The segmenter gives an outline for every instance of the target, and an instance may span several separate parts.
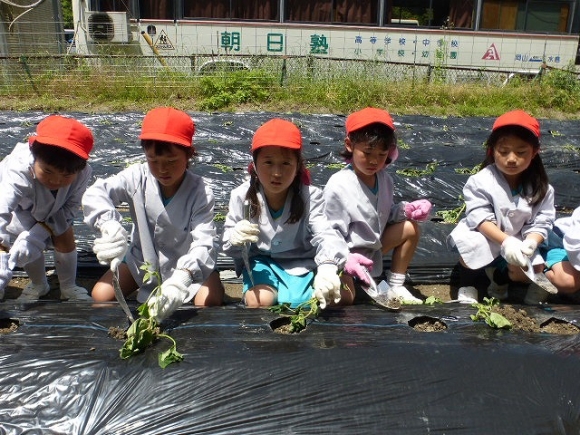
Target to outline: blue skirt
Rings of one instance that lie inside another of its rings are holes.
[[[315,272],[311,271],[303,275],[296,276],[288,273],[269,257],[263,256],[258,256],[250,259],[250,265],[254,280],[254,285],[267,285],[277,290],[277,300],[274,304],[290,303],[291,307],[295,307],[311,298],[314,290],[312,286]],[[252,287],[251,281],[246,269],[244,268],[242,273],[243,285],[243,294]]]

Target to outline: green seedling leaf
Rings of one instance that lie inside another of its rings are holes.
[[[280,304],[269,307],[269,311],[274,312],[272,313],[282,314],[290,312],[294,312],[293,311],[290,307],[290,303],[282,303],[284,304]]]
[[[169,349],[159,354],[158,358],[158,362],[161,368],[165,368],[173,362],[179,362],[183,360],[183,355],[176,350],[176,341],[168,335],[161,333],[156,320],[150,315],[147,301],[138,307],[137,311],[139,316],[131,325],[126,332],[127,338],[120,350],[120,355],[122,359],[127,359],[146,350],[152,344],[158,339],[163,338],[169,340],[172,344]],[[160,274],[151,264],[147,263],[139,267],[146,272],[144,278],[144,283],[153,278],[160,284],[151,292],[149,298],[157,294],[160,290],[161,279]]]
[[[429,296],[424,302],[425,305],[431,305],[438,304],[442,304],[443,302],[440,298],[433,296]]]
[[[460,195],[459,200],[462,201],[462,204],[454,209],[450,210],[438,210],[435,214],[443,219],[444,223],[457,224],[460,219],[466,208],[466,204],[463,200],[463,196]]]
[[[154,331],[151,327],[151,319],[137,318],[127,331],[127,338],[123,346],[120,350],[120,355],[122,359],[126,359],[136,354],[143,352],[156,339],[156,335]]]
[[[484,302],[471,305],[478,310],[475,315],[470,315],[471,321],[483,321],[491,327],[497,329],[509,329],[513,326],[505,317],[498,313],[492,311],[493,307],[499,304],[499,300],[492,298],[484,298]]]
[[[148,305],[147,303],[142,303],[137,309],[138,314],[139,312],[139,316],[147,319],[150,318],[149,310]]]
[[[306,328],[308,320],[312,320],[318,317],[320,313],[320,308],[318,300],[314,297],[300,304],[295,308],[291,308],[289,303],[285,303],[269,307],[269,311],[276,313],[290,316],[290,331],[293,333],[297,333]]]
[[[492,312],[486,320],[486,323],[490,326],[494,328],[501,329],[510,329],[512,326],[511,322],[508,320],[502,315],[498,313]]]
[[[225,165],[217,163],[213,163],[215,164],[211,165],[225,173],[230,172],[233,170],[230,166]]]
[[[165,368],[169,365],[175,362],[181,362],[184,358],[183,354],[179,353],[176,349],[176,344],[174,340],[169,336],[164,334],[159,335],[167,338],[173,342],[172,346],[168,350],[161,352],[158,356],[158,362],[161,368]]]
[[[418,177],[433,174],[438,164],[436,161],[431,163],[427,164],[425,169],[423,170],[408,168],[401,169],[396,171],[396,173],[402,175],[412,177]]]
[[[472,168],[455,168],[455,172],[459,174],[462,174],[473,175],[477,173],[481,170],[481,164],[477,164],[479,165],[476,165]]]

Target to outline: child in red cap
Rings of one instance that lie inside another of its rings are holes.
[[[75,119],[57,115],[51,115],[42,120],[37,126],[36,135],[30,136],[28,144],[19,142],[14,149],[0,164],[0,179],[4,193],[0,199],[0,298],[4,298],[4,289],[12,275],[14,267],[23,267],[30,280],[17,300],[38,299],[48,293],[50,289],[47,279],[43,252],[51,242],[54,249],[55,268],[59,281],[62,299],[92,300],[85,289],[76,285],[77,253],[72,223],[80,207],[81,199],[89,181],[92,171],[87,162],[94,140],[90,130]]]
[[[524,271],[531,263],[535,273],[542,273],[545,261],[536,250],[537,246],[544,241],[552,227],[555,216],[554,193],[540,156],[540,127],[537,120],[522,110],[514,110],[501,115],[493,124],[492,131],[486,142],[486,157],[479,172],[469,177],[463,190],[466,207],[466,215],[447,237],[450,248],[458,250],[462,267],[458,300],[467,303],[477,302],[478,292],[470,281],[471,274],[465,269],[484,269],[491,282],[487,290],[489,296],[501,300],[507,299],[509,281],[530,282]],[[546,301],[548,293],[536,284],[530,284],[524,302],[531,305]]]
[[[350,289],[349,302],[353,304],[359,282],[369,286],[369,280],[379,278],[383,273],[383,256],[392,250],[392,259],[386,282],[378,287],[390,299],[397,299],[404,303],[422,303],[421,299],[414,297],[404,286],[406,273],[419,241],[420,231],[417,223],[428,219],[432,203],[424,199],[408,202],[395,203],[393,180],[387,170],[388,165],[394,162],[398,156],[394,123],[388,111],[369,107],[353,113],[347,117],[344,149],[341,154],[349,163],[345,168],[331,176],[324,189],[327,216],[332,225],[346,240],[350,252],[342,279],[345,287]]]
[[[133,165],[108,179],[99,179],[86,192],[83,198],[83,208],[86,224],[100,231],[101,237],[95,239],[93,249],[99,261],[112,266],[93,287],[92,296],[97,301],[111,301],[116,299],[112,282],[113,274],[118,270],[120,286],[126,296],[138,290],[137,301],[148,302],[150,314],[159,321],[169,316],[182,304],[190,301],[199,306],[222,305],[224,291],[218,273],[214,270],[217,258],[217,237],[214,222],[214,195],[200,176],[188,169],[190,159],[196,154],[193,146],[194,122],[187,113],[170,107],[160,107],[150,110],[144,117],[140,138],[147,162]],[[122,217],[116,208],[122,203],[127,203],[134,226],[129,247],[127,231],[121,226]],[[146,271],[141,268],[146,264],[160,273],[162,282],[158,283],[154,278],[144,283]],[[159,285],[161,290],[152,295],[152,291]]]
[[[276,118],[262,125],[254,134],[251,148],[253,159],[249,169],[251,179],[232,191],[224,228],[223,251],[234,259],[237,273],[243,273],[243,285],[244,301],[247,307],[263,307],[281,303],[289,303],[294,307],[314,297],[319,300],[321,308],[325,308],[328,303],[340,301],[340,280],[337,272],[344,264],[348,250],[344,241],[330,227],[324,215],[324,204],[321,190],[310,185],[307,171],[301,154],[302,140],[300,131],[292,122]],[[242,253],[243,249],[249,249],[249,272],[244,266]],[[244,211],[244,202],[249,204],[249,217]]]

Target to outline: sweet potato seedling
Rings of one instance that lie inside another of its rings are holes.
[[[174,339],[167,334],[161,332],[161,330],[155,318],[150,315],[147,302],[152,297],[160,291],[161,277],[159,272],[153,269],[151,265],[147,263],[140,268],[146,271],[144,278],[144,283],[153,278],[156,279],[159,284],[151,293],[147,301],[137,308],[139,316],[131,325],[126,332],[127,338],[119,352],[122,359],[127,359],[144,351],[158,339],[165,339],[170,341],[171,345],[169,349],[159,354],[158,358],[158,362],[161,368],[165,368],[172,363],[183,361],[183,355],[176,350],[176,343]]]
[[[486,324],[495,329],[511,329],[512,325],[510,321],[502,315],[493,311],[493,307],[500,304],[498,299],[484,297],[484,302],[472,304],[472,307],[477,308],[477,313],[474,315],[470,315],[471,320],[475,322],[478,321],[485,321]]]
[[[317,298],[314,297],[298,305],[294,308],[291,308],[289,303],[285,303],[273,306],[269,308],[269,311],[283,315],[287,315],[290,319],[289,332],[294,333],[298,333],[306,328],[308,321],[316,318],[320,313],[320,307]]]

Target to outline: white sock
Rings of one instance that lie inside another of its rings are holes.
[[[395,287],[404,286],[404,284],[406,276],[405,274],[394,273],[390,271],[389,271],[387,275],[387,284],[391,287]]]
[[[32,285],[45,288],[48,283],[45,267],[45,262],[44,255],[41,255],[39,258],[33,261],[26,264],[23,268],[26,272],[32,284]]]
[[[77,250],[72,251],[67,253],[65,253],[54,251],[55,267],[61,289],[66,289],[76,287],[77,259]]]

